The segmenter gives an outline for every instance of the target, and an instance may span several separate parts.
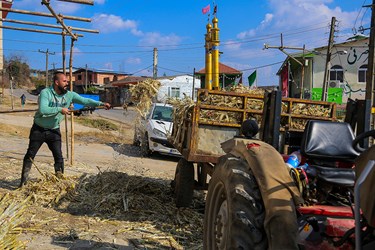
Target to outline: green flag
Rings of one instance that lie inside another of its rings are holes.
[[[249,87],[252,86],[256,79],[256,72],[257,74],[256,70],[251,74],[250,74],[248,78],[249,86]]]

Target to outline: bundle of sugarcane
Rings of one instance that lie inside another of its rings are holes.
[[[237,84],[239,85],[234,85],[229,88],[230,89],[225,90],[229,92],[243,93],[255,95],[258,95],[263,96],[265,91],[264,89],[256,88],[252,88],[245,86],[241,84]]]
[[[27,207],[27,202],[29,201],[29,197],[20,202],[11,197],[7,192],[0,200],[0,249],[24,249],[25,247],[23,243],[17,239],[18,234],[16,233],[18,232],[17,228],[25,219],[23,215]]]
[[[136,103],[136,107],[138,112],[139,112],[142,117],[146,117],[147,113],[151,107],[152,101],[156,96],[158,92],[161,85],[159,81],[149,78],[135,85],[132,85],[129,90],[131,94],[131,98],[134,103]]]
[[[215,122],[237,124],[241,124],[242,114],[238,112],[227,111],[207,110],[201,109],[200,116],[199,120],[203,122]]]
[[[306,115],[311,116],[326,117],[330,117],[331,112],[331,108],[323,105],[315,104],[295,103],[293,103],[292,108],[292,114]]]
[[[51,173],[43,173],[43,178],[36,181],[29,181],[28,184],[23,187],[21,191],[27,196],[31,196],[33,202],[39,204],[43,206],[53,206],[59,203],[61,198],[66,197],[74,196],[73,190],[74,190],[76,182],[77,182],[76,177],[61,176],[59,177]]]
[[[174,145],[178,145],[178,141],[182,142],[184,140],[179,140],[180,136],[183,136],[183,131],[184,127],[182,126],[183,124],[184,119],[191,119],[191,117],[192,111],[195,105],[193,100],[190,98],[186,96],[186,97],[182,99],[172,98],[167,99],[167,103],[171,104],[174,108],[173,115],[173,132],[170,138]]]

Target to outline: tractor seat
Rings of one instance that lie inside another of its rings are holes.
[[[303,155],[310,160],[328,161],[339,162],[341,161],[346,162],[353,162],[359,154],[353,147],[352,144],[355,137],[349,123],[311,120],[307,124],[302,138],[301,153]]]
[[[301,153],[309,163],[309,167],[307,173],[308,175],[316,177],[321,180],[327,182],[340,186],[354,186],[355,178],[355,173],[353,168],[340,168],[334,167],[334,162],[353,162],[359,154],[353,147],[352,144],[355,137],[349,123],[324,121],[310,120],[307,124],[302,138]]]
[[[355,181],[355,171],[352,169],[342,168],[338,168],[326,167],[314,165],[310,165],[307,169],[306,171],[306,175],[315,177],[322,181],[330,183],[336,186],[349,187],[354,187]]]

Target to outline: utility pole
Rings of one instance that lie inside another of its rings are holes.
[[[193,79],[192,94],[192,100],[194,100],[195,94],[195,76],[196,70],[194,67],[193,72]]]
[[[321,100],[323,101],[327,101],[328,93],[328,79],[329,75],[328,72],[329,70],[328,69],[331,58],[332,49],[334,41],[334,37],[336,18],[334,17],[332,17],[331,24],[329,40],[327,51],[326,61],[324,75],[322,89],[322,95]]]
[[[158,56],[158,52],[157,48],[154,48],[153,53],[153,78],[156,79],[157,77],[157,72]]]
[[[370,125],[371,123],[374,130],[375,126],[375,121],[374,117],[375,111],[375,94],[374,73],[375,75],[374,68],[374,52],[375,40],[374,42],[375,36],[375,12],[374,14],[375,8],[375,0],[372,1],[371,10],[372,8],[371,21],[370,33],[369,44],[369,48],[368,65],[366,83],[366,94],[365,98],[366,102],[371,108],[372,117],[370,115]],[[367,6],[365,7],[369,7],[371,6]],[[372,118],[372,122],[371,121]]]
[[[305,44],[302,48],[298,47],[294,47],[284,46],[283,43],[283,36],[281,32],[281,46],[271,46],[267,44],[264,44],[264,49],[275,48],[279,49],[281,52],[285,54],[292,59],[301,66],[301,83],[299,87],[300,87],[300,96],[301,100],[303,98],[304,80],[304,72],[305,62],[302,63],[296,58],[292,55],[286,52],[285,49],[300,50],[302,50],[303,56],[303,60],[305,61],[305,56],[304,58],[305,50]]]
[[[54,55],[55,53],[56,52],[52,52],[50,53],[48,49],[45,51],[37,50],[41,53],[45,53],[46,55],[46,74],[45,87],[48,87],[48,55]]]
[[[88,85],[87,87],[88,83],[88,66],[86,63],[85,68],[85,94],[87,91]]]

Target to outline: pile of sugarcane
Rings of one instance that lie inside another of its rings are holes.
[[[137,111],[139,112],[142,117],[145,117],[150,109],[153,100],[157,94],[161,85],[159,81],[149,78],[135,85],[132,85],[129,90],[131,94],[131,96],[132,102],[136,104]]]
[[[170,138],[174,145],[176,145],[184,140],[180,136],[184,136],[183,129],[186,129],[183,127],[183,123],[185,119],[192,119],[192,109],[193,111],[195,105],[194,101],[190,98],[186,97],[182,99],[171,98],[166,101],[174,107],[173,112],[173,128],[171,138]]]
[[[208,94],[208,92],[201,92],[201,95],[199,97],[201,104],[207,105],[211,105],[223,107],[238,108],[244,108],[243,97],[226,95],[225,93],[228,92],[240,93],[249,94],[255,96],[259,96],[259,99],[253,98],[248,98],[247,102],[247,106],[246,108],[250,109],[263,110],[263,100],[264,90],[255,88],[249,88],[242,85],[237,85],[227,89],[222,90],[223,94]]]
[[[19,225],[23,223],[25,219],[24,214],[28,206],[27,205],[29,198],[25,199],[21,202],[12,197],[7,192],[0,200],[0,249],[25,249],[24,243],[17,239],[19,230],[18,229]]]
[[[330,117],[331,113],[331,108],[323,105],[315,104],[297,103],[293,103],[291,110],[291,113],[294,114],[311,116],[324,117]]]
[[[176,208],[169,182],[158,177],[132,176],[119,172],[104,171],[96,175],[84,175],[80,177],[71,177],[63,176],[57,177],[52,174],[44,173],[41,179],[29,181],[25,186],[17,190],[19,200],[28,197],[35,213],[36,207],[52,207],[60,211],[79,211],[85,215],[91,216],[106,221],[121,221],[121,225],[116,233],[132,232],[142,235],[142,245],[159,248],[183,249],[187,247],[195,247],[200,248],[203,231],[202,225],[203,215],[192,209],[181,210]],[[30,230],[42,232],[46,222],[43,218],[38,222],[35,217],[30,228],[26,228],[29,224],[25,223],[21,231],[26,232]],[[54,227],[55,233],[64,234],[69,234],[69,225],[65,225],[60,220],[58,226]],[[193,203],[200,208],[204,202],[203,197],[195,197]],[[79,235],[88,234],[89,230],[83,228],[76,232]]]

